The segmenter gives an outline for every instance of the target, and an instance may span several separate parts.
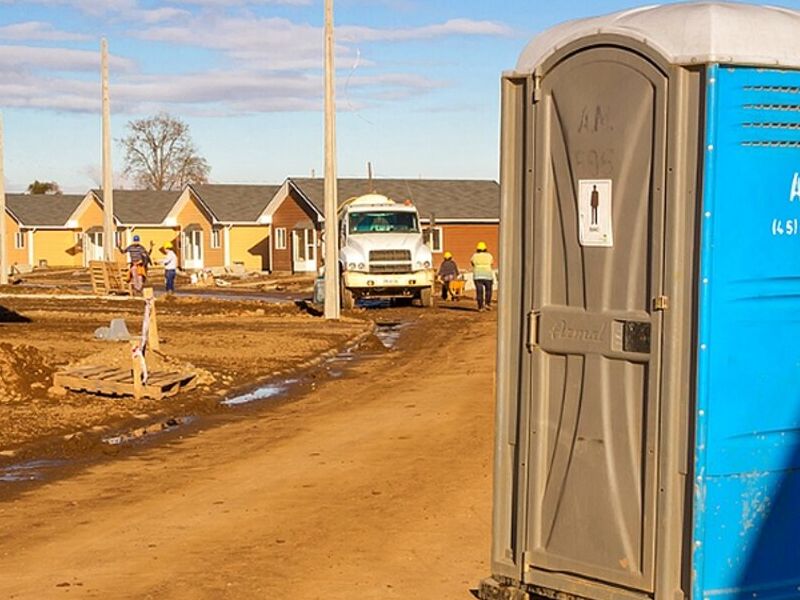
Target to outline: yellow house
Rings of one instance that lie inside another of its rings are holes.
[[[221,245],[217,246],[213,234],[213,217],[205,206],[187,188],[182,191],[114,190],[113,195],[115,221],[119,229],[118,248],[124,248],[132,243],[137,235],[141,244],[150,251],[155,262],[164,256],[159,252],[168,241],[172,243],[179,258],[181,269],[196,270],[223,265],[223,251]],[[102,208],[102,191],[95,190],[90,193]]]
[[[24,229],[21,224],[7,207],[5,218],[6,243],[5,248],[7,264],[12,272],[15,267],[29,267],[32,263],[28,250],[31,244],[29,231]]]
[[[215,264],[230,268],[239,265],[249,271],[271,271],[270,239],[270,219],[265,210],[281,186],[275,185],[211,184],[189,185],[183,193],[194,195],[213,217],[212,229],[210,233],[215,241],[214,246],[221,254],[214,257]]]
[[[83,249],[81,243],[81,227],[73,217],[85,196],[56,194],[50,195],[6,194],[6,217],[7,234],[6,249],[9,266],[22,268],[45,267],[78,267],[83,265]]]
[[[240,267],[249,271],[269,271],[271,264],[270,239],[270,218],[266,209],[280,187],[269,185],[227,185],[206,184],[186,187],[181,191],[114,190],[115,245],[117,261],[126,260],[121,250],[131,244],[137,235],[156,261],[161,257],[160,250],[168,241],[174,245],[182,269],[191,270]],[[7,251],[9,265],[22,267],[83,267],[93,260],[103,260],[103,196],[101,190],[91,190],[84,195],[7,195]]]

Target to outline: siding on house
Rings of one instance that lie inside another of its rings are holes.
[[[79,232],[85,237],[88,232],[93,231],[102,231],[103,227],[104,218],[102,206],[98,203],[94,195],[90,191],[85,197],[91,201],[85,203],[83,210],[74,215],[76,227],[74,231]],[[86,253],[86,241],[81,241],[76,249],[80,257],[77,263],[79,265],[87,266],[92,257]],[[117,249],[114,254],[117,262],[124,262],[124,255]],[[122,242],[124,245],[124,229],[118,227],[117,229],[122,237]]]
[[[65,267],[72,266],[79,267],[83,265],[82,246],[77,237],[78,230],[36,229],[33,233],[34,255],[34,266],[39,266],[45,264],[49,267]]]
[[[178,248],[179,239],[180,235],[178,229],[173,227],[164,227],[160,228],[150,227],[132,227],[129,234],[131,241],[134,235],[139,235],[141,244],[150,251],[152,242],[152,250],[151,255],[154,260],[158,260],[158,258],[163,256],[160,251],[166,242],[172,242],[175,247]]]
[[[435,225],[442,228],[442,253],[434,253],[434,263],[437,269],[443,260],[443,251],[450,251],[460,270],[465,271],[471,270],[470,259],[474,252],[478,242],[482,241],[486,243],[489,251],[495,259],[495,267],[499,267],[499,224],[460,224],[445,223]]]
[[[203,248],[203,268],[224,266],[224,249],[222,228],[219,226],[220,232],[219,237],[220,241],[219,248],[211,248],[211,233],[214,226],[211,221],[210,217],[200,208],[196,199],[190,193],[190,198],[180,210],[176,216],[177,221],[180,225],[181,231],[185,231],[188,227],[195,225],[200,227],[203,232],[202,238]],[[182,259],[181,253],[178,257]]]
[[[305,223],[307,227],[319,229],[314,213],[309,209],[305,209],[305,204],[295,196],[293,189],[272,216],[273,260],[273,270],[281,272],[293,272],[292,230],[300,223]],[[275,231],[280,228],[285,229],[286,249],[279,249],[275,247]],[[317,248],[317,265],[321,264],[320,249]]]
[[[237,225],[229,227],[230,260],[232,264],[241,263],[249,270],[265,271],[270,269],[269,258],[270,248],[269,227],[262,225],[249,226]]]
[[[5,215],[5,223],[7,239],[6,240],[7,264],[11,267],[15,265],[29,265],[28,245],[29,241],[27,231],[21,229],[16,220],[7,213]],[[16,234],[22,231],[25,241],[25,247],[20,249],[15,248]]]

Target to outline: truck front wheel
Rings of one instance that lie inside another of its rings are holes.
[[[434,306],[433,295],[433,287],[427,287],[420,290],[420,305],[425,308],[429,308]]]
[[[352,310],[355,306],[355,295],[346,287],[344,283],[343,277],[340,281],[340,288],[341,308],[347,310]]]

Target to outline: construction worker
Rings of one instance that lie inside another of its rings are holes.
[[[443,255],[444,259],[439,268],[437,275],[442,284],[442,300],[447,300],[450,289],[450,283],[459,277],[459,269],[450,252],[446,251]]]
[[[494,277],[493,262],[493,256],[489,253],[485,242],[481,241],[477,243],[476,251],[471,258],[472,272],[476,290],[476,296],[478,311],[491,310],[492,290]]]
[[[175,281],[177,273],[178,260],[175,252],[174,251],[172,242],[169,241],[164,244],[163,249],[166,257],[160,261],[164,265],[165,281],[165,288],[168,295],[174,294],[175,290]]]
[[[128,256],[129,264],[129,280],[135,292],[141,293],[146,281],[147,269],[151,262],[150,252],[140,243],[140,235],[134,235],[132,243],[128,247],[120,250]]]

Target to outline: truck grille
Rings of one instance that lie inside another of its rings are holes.
[[[378,264],[370,263],[369,268],[369,272],[375,274],[391,274],[408,273],[412,272],[412,267],[411,263],[402,263]]]
[[[394,261],[402,261],[410,264],[411,260],[411,254],[409,250],[374,250],[369,252],[369,262],[377,261],[379,262]]]
[[[369,272],[376,274],[391,274],[408,273],[412,272],[411,253],[409,250],[375,250],[369,252]]]

